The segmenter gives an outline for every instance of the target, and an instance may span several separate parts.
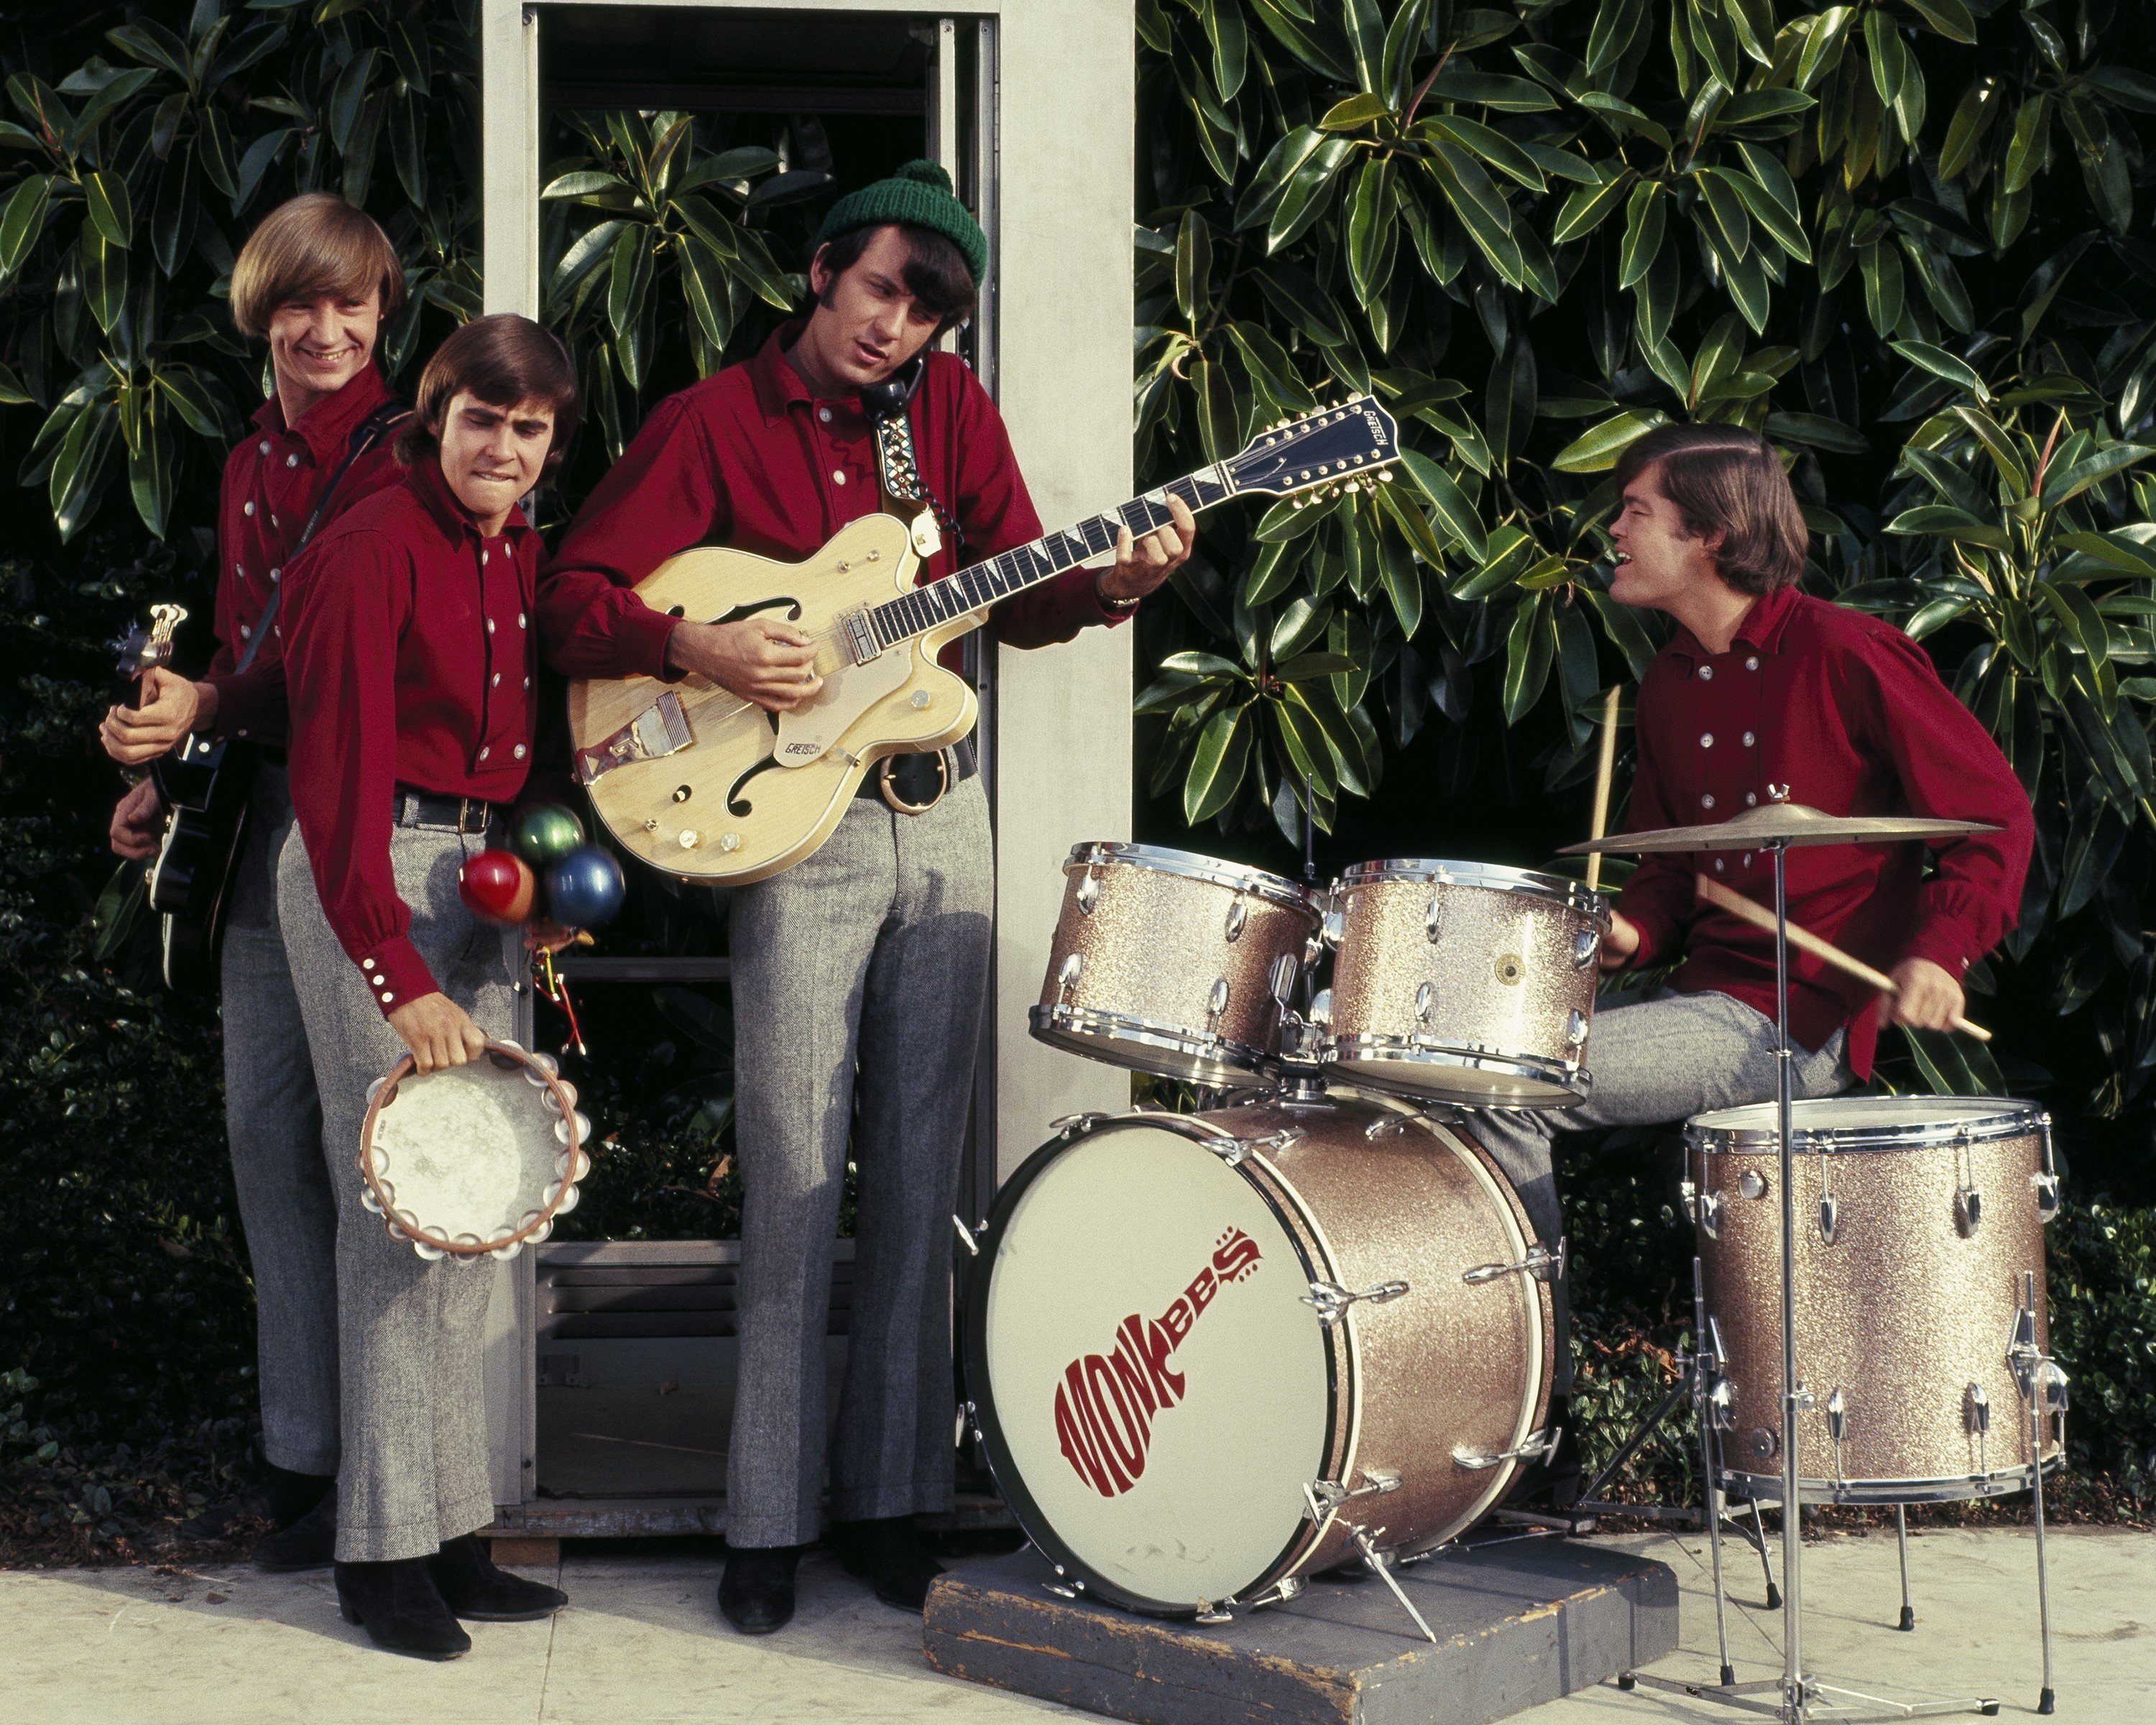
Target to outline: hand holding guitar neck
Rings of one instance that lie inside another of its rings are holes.
[[[194,683],[165,667],[151,667],[144,671],[140,687],[140,706],[111,707],[100,728],[100,741],[108,756],[124,766],[139,766],[161,757],[191,733],[213,726],[218,706],[214,685]]]

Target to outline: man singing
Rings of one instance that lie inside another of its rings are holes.
[[[1614,599],[1669,614],[1677,626],[1640,684],[1628,831],[1718,823],[1762,804],[1782,785],[1789,800],[1835,815],[1914,814],[1988,823],[2001,829],[1938,843],[1929,873],[1918,845],[1820,845],[1789,850],[1786,864],[1789,919],[1893,976],[1895,1021],[1922,1029],[1948,1029],[1964,1009],[1963,974],[2014,925],[2035,832],[2026,795],[1986,731],[1940,681],[1923,649],[1894,626],[1799,592],[1807,531],[1785,473],[1764,439],[1731,427],[1672,425],[1628,445],[1616,470]],[[1591,1097],[1566,1111],[1480,1112],[1476,1134],[1506,1168],[1545,1240],[1562,1233],[1550,1142],[1558,1130],[1681,1122],[1704,1111],[1767,1100],[1777,1095],[1774,936],[1698,901],[1694,876],[1703,871],[1748,896],[1772,903],[1772,859],[1759,852],[1648,855],[1622,891],[1600,961],[1605,972],[1676,963],[1668,983],[1649,998],[1597,1012],[1588,1049]],[[1808,953],[1789,953],[1793,1094],[1826,1096],[1871,1076],[1880,996]],[[1571,1387],[1565,1302],[1560,1288],[1557,1394]],[[1561,1497],[1577,1466],[1553,1467],[1548,1482]]]
[[[732,915],[740,1163],[745,1183],[738,1395],[730,1452],[723,1614],[743,1633],[772,1632],[792,1616],[798,1555],[818,1535],[824,1468],[824,1355],[833,1243],[850,1136],[860,1187],[850,1359],[830,1463],[834,1543],[844,1565],[890,1603],[918,1611],[937,1567],[916,1538],[911,1518],[951,1504],[953,1467],[948,1237],[990,952],[993,882],[988,814],[969,744],[899,759],[889,802],[873,773],[829,842],[790,871],[735,891]],[[879,506],[879,465],[861,393],[894,382],[905,389],[921,478],[963,535],[924,563],[925,580],[1037,538],[1042,531],[994,405],[962,362],[927,345],[969,316],[987,261],[986,239],[935,164],[920,161],[838,202],[821,227],[808,276],[816,303],[755,355],[662,403],[584,506],[550,566],[539,601],[549,662],[568,675],[604,674],[612,642],[638,643],[649,675],[704,676],[776,713],[804,704],[819,690],[808,634],[768,614],[715,626],[652,613],[628,589],[670,555],[712,542],[793,561]],[[1019,649],[1046,646],[1125,617],[1188,555],[1194,523],[1178,502],[1170,527],[1117,544],[1112,567],[1072,570],[996,607],[989,637]]]
[[[235,873],[220,968],[226,1111],[234,1183],[257,1294],[259,1378],[271,1515],[280,1528],[256,1548],[255,1562],[273,1572],[325,1567],[331,1561],[333,1485],[339,1460],[334,1202],[323,1155],[321,1110],[275,903],[275,860],[293,823],[284,751],[287,701],[275,608],[284,576],[309,534],[401,477],[389,429],[403,413],[373,358],[378,330],[405,302],[403,275],[395,249],[372,218],[335,194],[311,193],[283,203],[254,231],[235,261],[229,305],[238,327],[267,345],[275,387],[224,464],[218,519],[215,656],[202,681],[153,670],[140,709],[113,708],[100,732],[107,753],[125,765],[151,762],[192,732],[258,747],[245,847]],[[121,800],[111,823],[110,845],[122,857],[155,856],[166,813],[146,777]]]

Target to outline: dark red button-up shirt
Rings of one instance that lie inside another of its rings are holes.
[[[405,482],[346,511],[286,570],[281,633],[291,706],[289,750],[293,804],[325,915],[348,955],[367,975],[383,1012],[439,988],[408,937],[411,913],[398,893],[389,851],[397,788],[507,803],[524,788],[536,740],[533,682],[538,663],[534,598],[542,541],[516,512],[499,536],[481,536],[430,456],[409,471]]]
[[[798,321],[778,330],[757,354],[662,402],[585,503],[548,564],[539,597],[548,663],[570,676],[665,674],[665,643],[675,619],[650,610],[629,590],[670,557],[698,544],[721,544],[788,562],[808,557],[844,526],[880,507],[873,432],[856,398],[816,399],[783,356],[803,326]],[[923,582],[1038,538],[1043,533],[995,406],[962,360],[932,352],[910,408],[916,462],[923,481],[956,516],[966,533],[963,562],[952,542],[921,567]],[[1086,624],[1121,620],[1099,602],[1091,572],[1080,567],[1010,598],[993,608],[988,627],[996,639],[1024,649],[1067,641]]]
[[[1958,978],[2015,923],[2035,832],[2027,797],[1989,735],[1943,684],[1922,648],[1892,624],[1786,588],[1754,603],[1727,654],[1712,655],[1683,628],[1651,663],[1638,691],[1637,759],[1626,831],[1721,822],[1767,801],[1768,784],[1789,786],[1789,800],[1836,815],[1916,814],[1991,823],[2003,829],[1937,845],[1935,871],[1923,875],[1922,845],[1817,845],[1787,852],[1788,915],[1795,922],[1884,972],[1911,956],[1931,960]],[[1775,1011],[1773,936],[1697,900],[1695,877],[1701,873],[1772,907],[1772,858],[1762,852],[1649,856],[1624,889],[1618,907],[1641,932],[1640,965],[1685,954],[1672,985],[1682,992],[1724,992],[1772,1018]],[[1860,1080],[1870,1076],[1878,1023],[1876,991],[1807,954],[1791,952],[1789,1014],[1792,1038],[1813,1050],[1847,1026],[1849,1063]]]
[[[214,625],[218,647],[205,679],[219,692],[214,737],[281,745],[286,726],[284,676],[278,638],[265,642],[243,676],[235,671],[326,486],[344,463],[354,434],[367,416],[393,398],[379,368],[371,363],[341,389],[316,403],[289,429],[275,393],[252,417],[252,431],[230,453],[223,470],[218,526],[219,557]],[[402,480],[403,472],[391,452],[392,437],[384,434],[344,472],[322,512],[322,527],[352,505]]]

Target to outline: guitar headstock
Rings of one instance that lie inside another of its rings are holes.
[[[1398,429],[1393,417],[1370,396],[1359,396],[1296,419],[1281,421],[1256,435],[1242,452],[1224,464],[1237,493],[1256,491],[1278,497],[1310,492],[1363,490],[1379,480],[1390,480],[1389,465],[1398,456]]]
[[[167,603],[151,606],[150,625],[135,629],[119,644],[118,675],[130,681],[141,676],[146,670],[169,663],[174,654],[174,633],[188,615],[184,607]]]

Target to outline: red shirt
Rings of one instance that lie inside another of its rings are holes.
[[[1936,963],[1958,978],[2015,924],[2035,833],[2028,798],[1988,732],[1941,682],[1923,649],[1892,624],[1786,588],[1757,601],[1726,654],[1712,655],[1682,627],[1649,667],[1638,694],[1638,757],[1625,831],[1722,821],[1766,800],[1768,784],[1788,784],[1790,800],[1836,815],[1921,814],[1995,824],[2000,829],[1936,845],[1936,871],[1922,875],[1923,846],[1915,843],[1801,847],[1786,852],[1789,918],[1884,972],[1912,956]],[[1774,1015],[1774,937],[1697,901],[1694,880],[1701,871],[1771,908],[1772,858],[1763,852],[1648,856],[1622,892],[1618,906],[1642,933],[1636,964],[1659,963],[1681,947],[1686,957],[1671,984],[1681,992],[1718,991]],[[1877,1034],[1876,991],[1806,954],[1791,951],[1789,1016],[1792,1039],[1815,1050],[1845,1026],[1852,1071],[1868,1079]]]
[[[690,547],[717,542],[778,560],[805,558],[845,525],[880,507],[873,432],[856,398],[817,399],[782,356],[803,325],[783,326],[751,360],[721,371],[661,403],[584,504],[547,567],[540,602],[547,660],[570,676],[665,675],[665,641],[676,619],[651,610],[628,590],[669,557]],[[917,465],[924,483],[959,520],[966,536],[963,562],[952,542],[921,566],[924,582],[1040,537],[1042,531],[995,406],[962,360],[932,352],[910,409]],[[1091,572],[1079,567],[1013,596],[994,608],[988,627],[997,639],[1024,649],[1069,640],[1086,624],[1121,620],[1098,601]]]
[[[264,644],[243,677],[234,673],[323,490],[346,458],[353,434],[367,417],[393,398],[378,367],[370,364],[342,388],[318,402],[287,429],[280,398],[274,393],[252,417],[254,432],[234,448],[223,470],[218,526],[219,558],[214,627],[218,646],[205,679],[219,691],[214,737],[245,738],[273,745],[284,742],[286,721],[284,677],[277,638]],[[386,433],[347,469],[323,511],[321,531],[340,511],[403,478]]]
[[[289,742],[292,801],[322,906],[345,951],[368,975],[383,1011],[439,988],[408,937],[411,914],[397,891],[389,851],[397,788],[506,803],[523,789],[536,739],[532,686],[538,661],[534,594],[542,541],[516,512],[499,536],[482,537],[429,456],[397,487],[371,497],[324,530],[285,575],[286,608],[274,627],[281,633],[292,712]]]

